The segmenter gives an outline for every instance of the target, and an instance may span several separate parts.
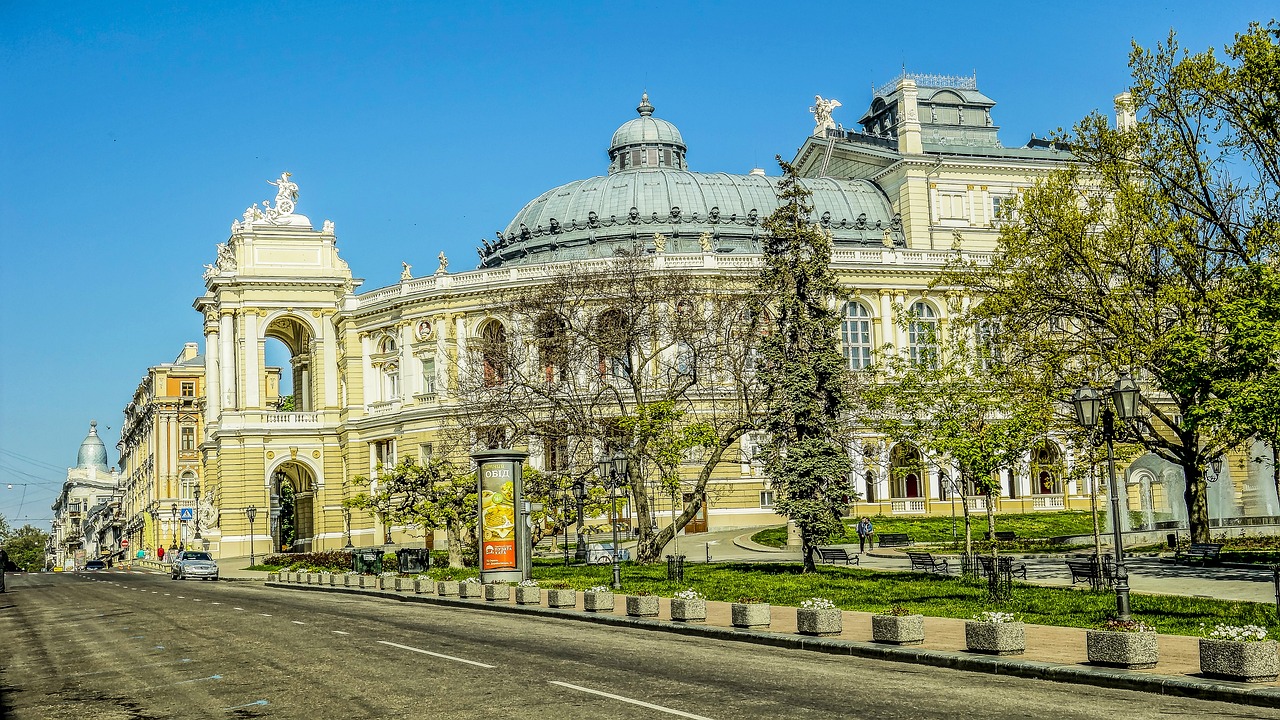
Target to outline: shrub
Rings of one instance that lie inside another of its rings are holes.
[[[343,573],[351,570],[352,564],[350,555],[345,551],[324,551],[318,552],[278,554],[269,556],[262,561],[262,565],[274,565],[291,570],[308,570],[312,569],[323,572],[332,572]]]

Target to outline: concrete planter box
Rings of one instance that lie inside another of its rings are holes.
[[[381,590],[391,590],[395,589],[395,582],[396,578],[393,576],[378,576],[378,583],[377,588]]]
[[[320,573],[318,584],[327,586],[332,584],[332,573]]]
[[[536,586],[518,586],[515,590],[517,605],[539,605],[541,602],[541,588]]]
[[[358,583],[357,576],[349,575],[342,575],[340,584],[345,587],[358,587]]]
[[[747,628],[758,628],[770,626],[771,606],[767,603],[733,603],[731,607],[731,622],[734,627]]]
[[[672,621],[684,622],[706,622],[706,599],[689,599],[673,598],[670,603]]]
[[[280,582],[280,573],[268,573],[267,580],[269,582]]]
[[[1151,632],[1142,632],[1138,633],[1097,630],[1088,630],[1087,635],[1087,651],[1088,661],[1093,664],[1130,669],[1149,669],[1155,667],[1159,657],[1157,633]]]
[[[970,652],[1004,656],[1022,654],[1025,650],[1025,625],[1021,622],[993,623],[975,621],[966,621],[965,626],[966,649]]]
[[[292,582],[292,572],[283,571],[279,573],[279,581],[283,583],[288,583]]]
[[[316,585],[320,584],[320,577],[319,573],[306,573],[306,583],[310,585]]]
[[[615,605],[615,598],[613,592],[598,592],[584,591],[584,609],[589,612],[613,612]]]
[[[373,589],[377,588],[380,578],[373,576],[360,575],[359,577],[358,586],[363,589]]]
[[[484,596],[486,601],[497,602],[509,602],[511,593],[511,587],[506,584],[488,584],[484,586]]]
[[[833,636],[842,633],[842,611],[838,608],[797,608],[797,633],[814,636]]]
[[[1280,674],[1280,661],[1277,654],[1277,642],[1273,640],[1246,642],[1223,640],[1199,639],[1200,672],[1208,677],[1243,682],[1274,682]]]
[[[431,594],[435,592],[436,586],[436,582],[428,578],[420,577],[414,579],[414,592],[420,594]]]
[[[548,606],[552,608],[572,608],[576,607],[576,590],[570,589],[547,589]]]
[[[873,641],[881,643],[900,645],[915,645],[923,643],[925,635],[923,614],[902,616],[880,615],[872,615],[872,627]]]
[[[397,577],[394,580],[393,589],[398,592],[409,592],[414,590],[414,582],[413,578]]]
[[[459,596],[461,582],[455,581],[439,581],[436,586],[437,594],[443,597],[455,597]]]
[[[626,601],[626,611],[628,616],[641,617],[657,617],[659,613],[659,598],[656,596],[627,596]]]
[[[483,597],[485,592],[483,584],[472,582],[463,582],[459,584],[458,596],[462,598],[470,598],[477,599]]]

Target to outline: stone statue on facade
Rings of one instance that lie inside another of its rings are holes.
[[[402,271],[400,276],[400,280],[403,281],[412,280],[411,268],[412,266],[406,262],[402,261]]]
[[[834,109],[841,106],[840,101],[833,99],[825,99],[820,95],[815,95],[815,104],[808,110],[815,116],[815,125],[814,136],[820,137],[824,137],[827,129],[835,129],[836,125],[832,117],[832,113]]]
[[[713,250],[713,238],[711,232],[703,232],[698,239],[703,253],[711,253]]]
[[[661,254],[665,253],[667,240],[666,236],[660,233],[655,233],[653,237],[654,248],[656,253]]]
[[[323,221],[322,232],[326,234],[334,234],[335,226],[332,220],[327,220],[327,219]]]
[[[298,197],[298,185],[290,180],[291,173],[283,172],[280,178],[274,181],[266,181],[277,188],[275,216],[286,216],[292,214]]]
[[[217,245],[217,252],[216,269],[220,272],[231,272],[236,270],[237,265],[234,250],[229,243],[221,243]]]
[[[444,252],[443,251],[438,254],[439,265],[435,273],[437,275],[447,274],[448,260]]]

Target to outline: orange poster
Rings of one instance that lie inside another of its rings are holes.
[[[482,570],[516,570],[514,488],[511,465],[505,463],[499,464],[486,464],[482,470],[482,486],[480,502],[481,518]]]

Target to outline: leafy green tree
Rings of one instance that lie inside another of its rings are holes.
[[[838,345],[839,316],[834,309],[838,286],[831,268],[831,238],[811,221],[810,193],[798,183],[794,167],[778,158],[785,175],[778,185],[781,206],[762,223],[768,233],[764,241],[764,267],[759,278],[759,294],[768,301],[757,300],[756,316],[772,315],[774,325],[761,342],[763,365],[758,374],[764,392],[764,429],[770,434],[765,450],[765,473],[773,480],[777,511],[794,521],[800,533],[805,570],[814,570],[813,551],[815,545],[843,532],[840,517],[848,491],[848,478],[851,466],[842,431],[851,405],[844,360]]]
[[[474,546],[476,518],[478,513],[475,474],[442,457],[426,457],[421,464],[414,457],[407,457],[391,468],[379,466],[376,480],[362,475],[353,478],[351,483],[363,489],[343,502],[348,507],[366,510],[380,515],[385,523],[416,525],[428,533],[442,526],[446,531],[450,567],[463,568],[466,547]]]
[[[1005,225],[991,264],[970,262],[952,277],[985,297],[977,313],[1003,321],[1013,360],[1037,369],[1063,399],[1083,380],[1105,383],[1129,371],[1144,385],[1141,416],[1123,428],[1126,437],[1182,468],[1192,541],[1209,541],[1205,470],[1207,463],[1261,430],[1261,423],[1246,422],[1240,411],[1249,383],[1268,382],[1274,357],[1240,350],[1242,320],[1263,318],[1259,305],[1244,313],[1228,308],[1260,266],[1271,266],[1276,256],[1280,182],[1277,75],[1279,27],[1274,21],[1265,27],[1254,23],[1227,48],[1225,61],[1211,52],[1187,54],[1172,35],[1152,52],[1135,46],[1131,56],[1133,117],[1113,128],[1099,112],[1084,118],[1064,140],[1076,161],[1035,186],[1020,200],[1016,220]],[[1280,414],[1269,410],[1252,416],[1260,420]]]
[[[6,537],[0,538],[11,562],[23,571],[32,572],[37,572],[45,567],[45,549],[49,539],[49,534],[28,524],[14,531],[9,532]]]

